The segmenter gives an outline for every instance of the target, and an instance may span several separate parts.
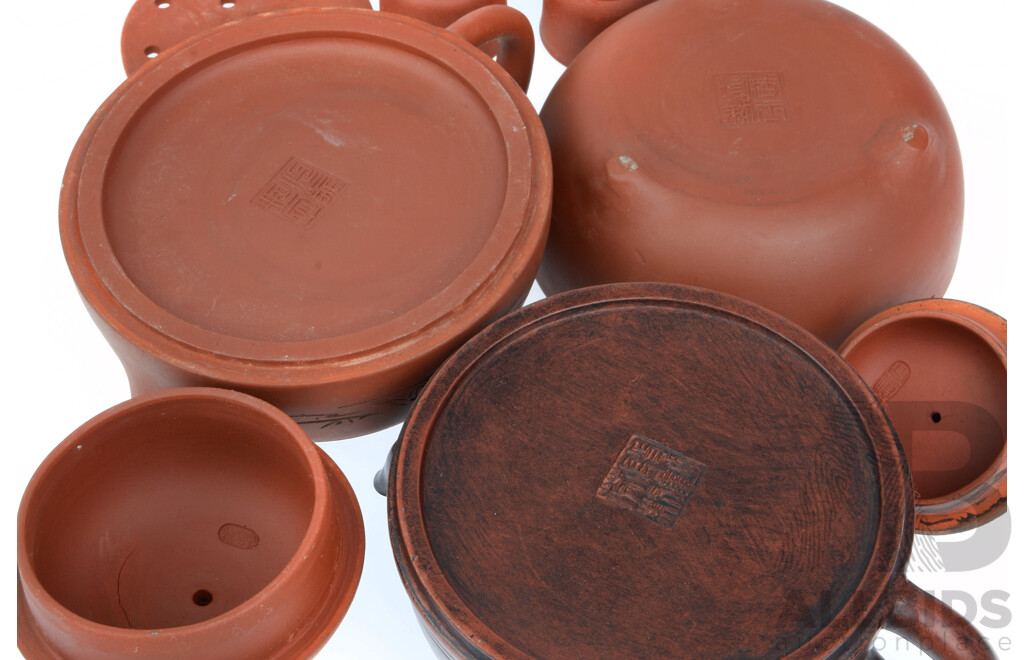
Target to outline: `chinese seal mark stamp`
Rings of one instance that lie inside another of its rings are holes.
[[[633,435],[616,460],[597,492],[597,497],[667,527],[671,527],[682,512],[704,473],[706,469],[705,465],[655,441],[639,435]]]
[[[783,74],[776,72],[740,72],[735,73],[715,75],[715,81],[718,92],[720,117],[723,125],[730,126],[740,126],[755,123],[769,123],[785,121],[787,116],[784,100]]]
[[[221,526],[218,532],[218,538],[223,543],[244,550],[250,550],[255,548],[259,544],[260,540],[256,532],[245,526],[232,523],[228,523]]]
[[[877,379],[872,388],[876,395],[883,403],[887,402],[895,396],[907,381],[911,374],[911,367],[905,362],[897,360]]]
[[[292,157],[285,164],[253,199],[252,204],[258,207],[275,213],[304,228],[312,227],[327,208],[347,185],[345,181],[298,158]]]

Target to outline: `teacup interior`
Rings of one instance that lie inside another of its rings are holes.
[[[43,587],[65,608],[91,621],[120,628],[157,629],[193,624],[217,616],[244,602],[272,582],[294,555],[309,526],[314,502],[314,488],[308,458],[284,429],[230,402],[198,398],[158,401],[105,421],[77,440],[52,469],[30,505],[25,539],[31,564]]]

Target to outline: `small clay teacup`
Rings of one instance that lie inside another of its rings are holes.
[[[27,658],[176,657],[229,659],[308,657],[326,643],[352,601],[362,568],[365,540],[357,501],[345,477],[286,414],[259,400],[233,391],[197,388],[171,390],[129,401],[98,415],[74,432],[47,457],[31,480],[22,499],[18,520],[18,646]]]

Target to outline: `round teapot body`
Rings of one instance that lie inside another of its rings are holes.
[[[552,149],[555,182],[551,234],[538,280],[547,293],[615,281],[668,281],[716,289],[757,302],[793,320],[835,346],[868,316],[901,301],[942,295],[951,279],[959,249],[963,211],[963,176],[958,144],[944,105],[923,71],[893,40],[856,15],[820,0],[745,1],[663,0],[628,15],[599,35],[571,64],[550,94],[541,114]]]
[[[540,120],[514,77],[463,37],[410,18],[358,9],[311,9],[260,15],[225,25],[167,50],[136,71],[95,114],[70,159],[61,200],[61,234],[69,267],[90,312],[124,363],[135,395],[178,386],[221,386],[256,395],[285,410],[315,439],[350,437],[398,423],[423,382],[451,351],[488,323],[522,303],[539,265],[550,215],[550,159]],[[471,28],[511,39],[523,33],[521,15],[505,7],[490,7]],[[528,34],[513,60],[528,78],[533,36]]]

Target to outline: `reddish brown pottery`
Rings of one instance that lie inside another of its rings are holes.
[[[126,72],[130,75],[150,60],[156,58],[166,49],[228,22],[263,13],[288,9],[323,7],[346,7],[371,9],[369,0],[244,0],[237,2],[225,0],[137,0],[127,16],[122,32],[122,59]]]
[[[406,422],[388,479],[389,526],[399,571],[425,628],[443,656],[459,658],[723,658],[863,658],[880,626],[897,631],[941,658],[993,658],[981,635],[958,614],[908,582],[903,575],[913,539],[913,492],[903,452],[878,400],[845,361],[810,334],[764,308],[719,293],[665,284],[623,284],[579,290],[541,301],[495,323],[460,349],[430,380]]]
[[[605,30],[573,61],[550,94],[541,114],[551,145],[556,180],[551,234],[538,280],[547,293],[615,281],[666,281],[708,287],[752,300],[786,316],[835,346],[868,317],[899,302],[942,295],[951,279],[958,253],[963,213],[962,165],[953,126],[934,87],[910,56],[886,35],[854,14],[821,0],[662,0],[634,11]]]
[[[70,159],[61,198],[61,233],[69,268],[94,319],[123,362],[135,395],[178,386],[220,385],[259,396],[288,412],[316,439],[351,437],[399,422],[423,382],[448,354],[480,328],[521,304],[532,284],[547,233],[551,186],[549,154],[540,121],[520,86],[528,83],[534,54],[530,23],[512,8],[492,5],[470,13],[446,31],[409,18],[359,9],[309,9],[260,15],[229,23],[176,46],[169,44],[110,97],[90,122]],[[472,44],[499,43],[498,64]]]
[[[463,16],[478,8],[490,5],[507,5],[506,0],[380,0],[380,11],[392,12],[420,20],[439,27],[447,27]]]
[[[197,659],[305,658],[315,653],[335,630],[354,596],[363,563],[364,537],[358,501],[344,476],[287,415],[256,398],[224,390],[189,387],[134,399],[100,414],[75,431],[45,459],[28,485],[18,515],[18,647],[29,660],[129,657],[185,657]]]
[[[867,321],[844,342],[839,351],[863,377],[883,403],[907,453],[917,499],[916,529],[923,533],[963,531],[989,521],[1006,511],[1007,483],[1007,322],[997,314],[972,304],[954,300],[934,299],[906,303],[886,310]]]
[[[567,66],[586,45],[611,24],[640,7],[649,4],[653,0],[544,0],[540,29],[540,34],[545,47],[554,58]]]

